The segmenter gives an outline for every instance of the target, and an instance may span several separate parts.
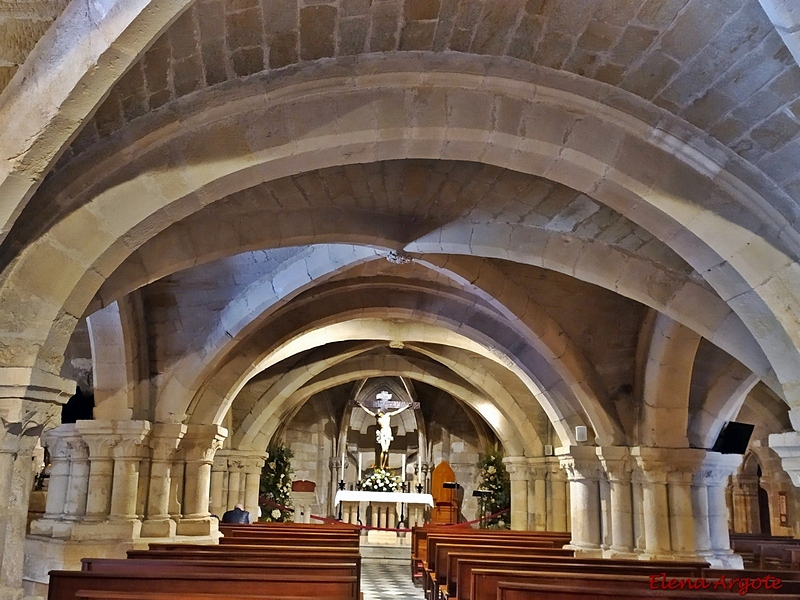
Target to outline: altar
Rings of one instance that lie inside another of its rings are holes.
[[[400,516],[405,517],[405,527],[420,526],[425,524],[425,508],[434,506],[432,494],[339,490],[335,497],[335,507],[342,503],[342,521],[346,523],[357,524],[360,516],[363,524],[367,517],[368,511],[370,516],[368,524],[373,527],[388,529],[396,529]]]

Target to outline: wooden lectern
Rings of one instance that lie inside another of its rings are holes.
[[[453,487],[449,488],[444,487],[445,483],[455,483],[455,475],[450,465],[446,462],[442,462],[434,468],[431,478],[431,491],[434,501],[434,506],[431,517],[431,523],[435,525],[441,525],[454,524],[458,522],[457,489]]]

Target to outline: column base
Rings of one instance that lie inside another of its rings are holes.
[[[142,522],[137,520],[120,520],[118,521],[108,521],[84,523],[75,523],[72,527],[71,540],[79,541],[120,539],[131,540],[140,536]]]
[[[177,524],[172,520],[168,518],[163,519],[155,519],[145,520],[142,524],[140,536],[142,537],[175,537],[177,530]]]
[[[15,588],[4,586],[0,586],[0,600],[20,600],[23,598],[24,592],[22,588]]]
[[[723,551],[722,552],[700,553],[700,558],[707,561],[710,564],[711,568],[720,569],[736,569],[740,570],[744,568],[743,561],[741,556],[730,551],[727,552]]]
[[[196,536],[211,536],[218,535],[219,531],[217,519],[209,516],[200,518],[184,518],[177,524],[176,531],[177,535]]]
[[[30,525],[30,535],[51,536],[53,531],[54,526],[57,521],[55,519],[43,518],[32,521]]]
[[[583,546],[570,543],[564,546],[565,549],[573,550],[576,557],[591,558],[603,558],[603,550],[598,546]]]
[[[633,560],[639,560],[639,555],[633,549],[617,547],[611,546],[611,547],[603,551],[603,557],[606,558],[624,560],[622,559]]]

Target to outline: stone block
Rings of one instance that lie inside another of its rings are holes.
[[[251,9],[238,12],[228,13],[225,18],[227,34],[227,42],[229,50],[234,51],[238,49],[258,46],[262,46],[261,15],[259,9]]]
[[[369,31],[369,22],[366,17],[357,17],[359,18],[340,19],[338,30],[338,52],[339,56],[355,55],[363,53],[366,48],[366,44]]]
[[[334,6],[322,5],[307,6],[300,9],[300,56],[302,60],[313,60],[334,55],[334,31],[337,15],[337,10]]]
[[[172,51],[172,60],[178,60],[185,59],[197,53],[198,49],[198,44],[196,26],[196,8],[193,6],[181,15],[171,28],[168,29],[168,34]]]
[[[535,17],[529,14],[525,14],[521,19],[509,45],[508,54],[509,56],[529,61],[533,59],[536,47],[535,41],[541,38],[543,27],[543,19]]]
[[[677,61],[660,51],[654,51],[648,55],[644,62],[624,78],[620,85],[624,89],[632,92],[646,99],[652,99],[680,69],[680,65]]]
[[[431,50],[432,48],[436,26],[436,22],[412,22],[405,23],[400,36],[400,40],[399,49],[404,51],[419,50]]]
[[[795,138],[800,131],[800,124],[796,118],[785,113],[777,113],[763,123],[758,126],[750,132],[750,137],[756,142],[768,151],[773,151]]]
[[[503,55],[513,34],[522,9],[522,3],[518,0],[497,0],[492,2],[491,9],[483,12],[475,30],[470,50],[475,53],[489,55]]]
[[[231,55],[231,60],[233,69],[237,76],[244,77],[262,71],[265,64],[263,51],[261,46],[247,48],[241,48],[234,51]]]
[[[193,56],[173,64],[173,83],[176,97],[180,97],[202,89],[205,85],[203,70],[199,56]]]
[[[262,0],[262,10],[264,22],[264,28],[267,34],[274,34],[297,30],[299,26],[299,7],[300,3],[296,0]]]
[[[369,52],[390,52],[396,50],[399,42],[398,35],[398,27],[400,16],[400,4],[393,2],[375,2],[372,7],[372,23],[369,47]]]

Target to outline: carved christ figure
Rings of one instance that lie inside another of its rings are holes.
[[[388,450],[390,445],[394,438],[391,431],[390,417],[401,412],[408,407],[404,406],[394,411],[388,412],[378,409],[376,413],[371,411],[362,405],[362,408],[369,414],[375,417],[379,427],[376,433],[376,439],[382,450],[378,466],[382,469],[388,468]],[[392,394],[385,390],[376,395],[376,399],[385,403],[392,398]]]

